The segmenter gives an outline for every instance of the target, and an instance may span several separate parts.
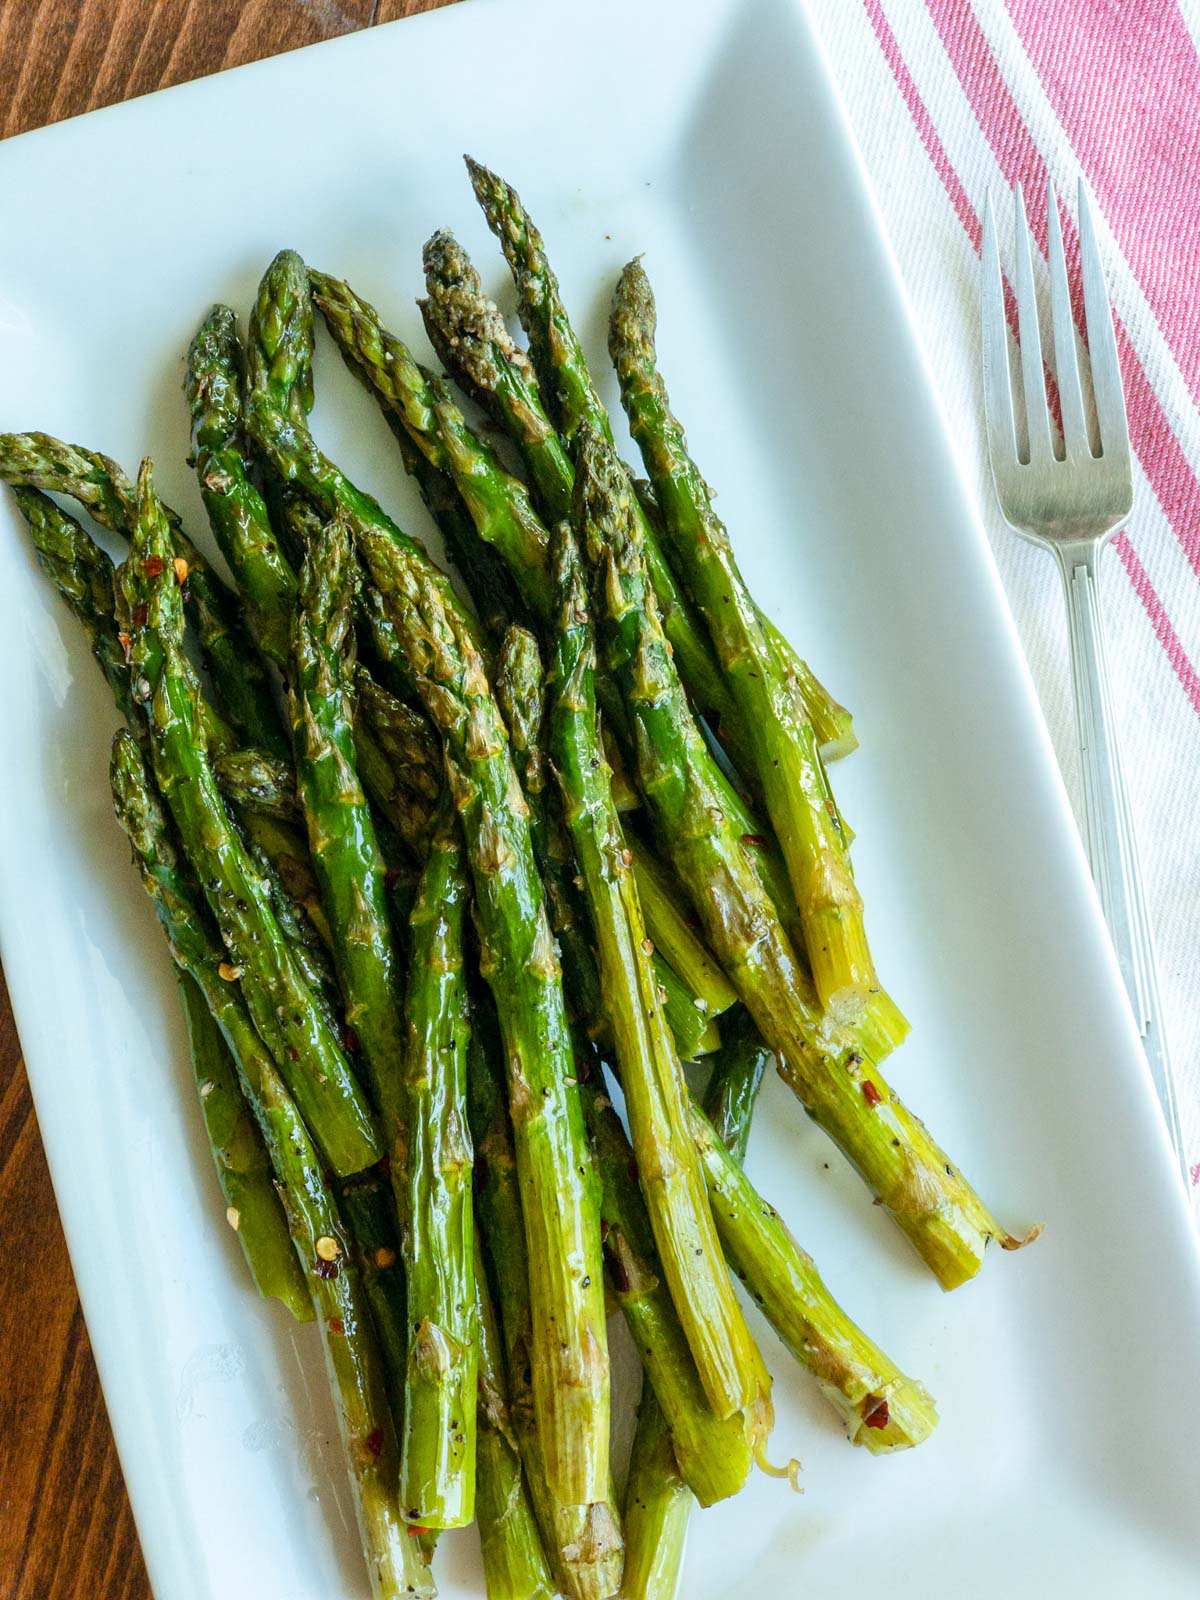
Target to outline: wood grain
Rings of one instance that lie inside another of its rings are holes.
[[[76,1293],[20,1053],[11,1007],[0,971],[0,1249],[5,1271],[0,1321],[0,1600],[150,1600],[150,1591]],[[6,136],[235,65],[447,4],[453,0],[0,0],[0,135]]]

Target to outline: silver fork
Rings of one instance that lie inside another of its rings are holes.
[[[1052,184],[1048,188],[1049,270],[1055,368],[1060,399],[1064,456],[1056,457],[1046,395],[1030,241],[1021,186],[1015,192],[1016,231],[1015,286],[1028,445],[1024,460],[1018,450],[1009,365],[1003,284],[990,193],[986,200],[982,244],[983,381],[988,444],[995,488],[1004,518],[1015,531],[1055,555],[1065,588],[1085,810],[1085,842],[1095,881],[1171,1140],[1188,1186],[1173,1075],[1162,1020],[1152,937],[1145,903],[1134,827],[1115,723],[1107,662],[1098,568],[1101,548],[1132,512],[1133,482],[1129,436],[1115,336],[1088,197],[1082,179],[1079,186],[1079,232],[1084,302],[1099,441],[1099,453],[1093,453],[1084,409],[1057,201]]]

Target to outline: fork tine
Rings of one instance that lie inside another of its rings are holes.
[[[1129,459],[1128,425],[1115,334],[1090,203],[1084,180],[1079,178],[1079,237],[1087,334],[1102,456]]]
[[[985,200],[981,248],[982,286],[983,381],[985,414],[990,458],[994,464],[1012,465],[1017,458],[1003,286],[991,194],[988,190]]]
[[[1031,462],[1053,457],[1044,379],[1041,341],[1034,284],[1030,243],[1022,186],[1018,182],[1015,191],[1016,240],[1014,289],[1017,303],[1023,391]]]
[[[1064,445],[1068,457],[1091,454],[1081,391],[1073,318],[1056,192],[1051,180],[1047,185],[1048,250],[1051,293],[1052,328],[1057,382],[1060,397]]]

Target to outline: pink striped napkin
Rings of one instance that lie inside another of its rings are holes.
[[[978,287],[981,208],[987,188],[1002,202],[1018,179],[1025,184],[1045,282],[1044,187],[1049,176],[1067,202],[1064,232],[1069,260],[1077,245],[1073,214],[1077,175],[1083,174],[1097,204],[1135,456],[1135,511],[1106,557],[1103,579],[1118,708],[1142,852],[1196,1205],[1200,1204],[1200,434],[1200,0],[807,0],[853,125],[901,269],[962,462],[974,484],[1069,789],[1080,806],[1064,617],[1058,581],[1048,558],[1004,529],[991,489],[981,415]],[[999,207],[1002,243],[1011,240],[1008,204]]]

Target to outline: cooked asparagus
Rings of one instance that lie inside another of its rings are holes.
[[[251,1013],[303,1115],[336,1174],[347,1175],[373,1163],[381,1154],[372,1115],[338,1042],[314,1003],[270,906],[267,890],[230,822],[209,765],[205,736],[197,710],[200,689],[182,648],[183,610],[168,522],[155,493],[148,461],[140,473],[130,555],[118,572],[118,592],[129,637],[135,699],[145,708],[154,770],[229,951],[230,981],[239,981]]]

